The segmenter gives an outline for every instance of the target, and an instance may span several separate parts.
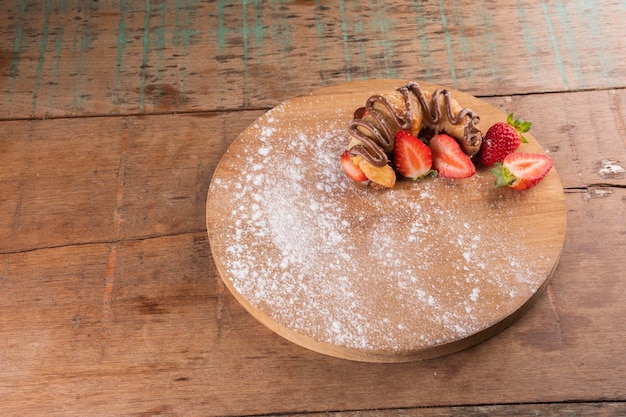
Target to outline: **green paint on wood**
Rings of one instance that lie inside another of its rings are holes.
[[[458,88],[458,82],[453,52],[452,47],[451,35],[449,29],[446,15],[443,0],[439,0],[439,5],[441,22],[445,41],[448,58],[450,73],[454,88]]]
[[[498,79],[498,45],[496,35],[490,30],[493,26],[491,19],[491,14],[486,12],[483,8],[479,6],[479,12],[475,20],[475,26],[482,29],[484,44],[484,53],[481,55],[486,55],[488,58],[491,71],[491,75],[494,82]]]
[[[474,71],[472,63],[474,57],[473,52],[466,34],[465,22],[465,18],[470,16],[475,10],[468,10],[459,6],[458,2],[453,2],[451,6],[453,9],[453,21],[451,27],[455,28],[457,35],[455,39],[458,45],[461,56],[460,61],[464,69],[461,73],[464,78],[468,81],[470,85],[474,83]],[[457,67],[457,77],[460,70]]]
[[[346,12],[345,4],[344,0],[339,1],[341,20],[342,39],[344,52],[344,57],[346,72],[346,81],[352,81],[351,70],[352,62],[349,46],[348,26]]]
[[[157,26],[153,31],[154,36],[152,37],[153,41],[150,46],[150,48],[154,48],[156,55],[155,69],[152,76],[154,80],[155,92],[153,96],[154,104],[158,106],[162,91],[161,87],[161,83],[163,71],[164,59],[164,53],[166,45],[166,24],[167,6],[166,2],[157,2],[154,7],[154,12],[159,18]]]
[[[27,9],[28,0],[22,0],[19,5],[18,12],[18,16],[17,23],[16,27],[13,48],[13,54],[11,62],[10,71],[10,77],[12,78],[18,75],[18,69],[20,61],[20,53],[22,48],[24,27],[24,21]]]
[[[558,1],[555,6],[560,20],[562,24],[562,28],[560,37],[565,41],[569,56],[569,60],[575,68],[575,71],[577,75],[579,84],[578,88],[586,88],[586,83],[585,76],[581,64],[577,48],[577,40],[572,33],[571,28],[571,23],[569,17],[569,12],[562,2]]]
[[[372,23],[372,32],[380,34],[375,38],[376,47],[378,51],[376,63],[377,65],[377,78],[396,78],[396,71],[392,64],[394,53],[394,40],[392,39],[393,29],[396,26],[394,20],[389,18],[386,12],[388,6],[384,0],[379,1],[375,4],[370,0],[370,8],[375,11]]]
[[[49,33],[49,23],[51,11],[51,0],[47,0],[44,13],[44,19],[41,34],[40,47],[36,71],[36,75],[32,100],[32,113],[35,114],[36,112],[38,99],[40,91],[41,81],[43,75],[43,71]]]
[[[413,10],[415,14],[416,23],[420,44],[421,62],[415,67],[423,71],[423,77],[428,81],[432,81],[433,76],[432,69],[435,65],[430,57],[431,51],[428,42],[428,37],[424,29],[428,24],[428,22],[424,15],[424,12],[422,8],[422,2],[419,0],[413,0]]]
[[[56,98],[56,89],[59,73],[60,75],[60,66],[63,49],[64,31],[64,25],[61,20],[54,28],[55,35],[54,48],[54,54],[52,59],[51,72],[50,76],[51,80],[51,84],[47,99],[46,108],[48,112],[54,110],[54,101]],[[63,16],[67,14],[67,0],[60,0],[58,7],[58,15]]]
[[[10,112],[13,94],[12,93],[14,86],[19,74],[20,55],[22,50],[24,29],[24,22],[27,10],[27,0],[23,0],[19,3],[17,21],[14,38],[12,56],[9,71],[9,78],[6,89],[7,95],[6,93],[5,103],[6,107]]]
[[[610,57],[605,56],[604,52],[605,40],[604,42],[605,35],[601,29],[601,25],[598,21],[598,12],[599,8],[596,1],[583,1],[584,7],[585,8],[584,12],[580,9],[580,5],[577,1],[577,6],[578,18],[581,22],[587,20],[588,22],[588,28],[591,33],[591,40],[593,40],[593,50],[597,55],[602,71],[603,76],[607,81],[609,77],[608,68],[610,64]],[[626,9],[626,0],[624,3]]]
[[[254,37],[255,45],[257,49],[257,57],[263,62],[264,53],[263,49],[264,47],[264,31],[263,8],[263,2],[260,0],[254,1],[255,7],[255,19],[251,29]]]
[[[257,52],[256,57],[263,61],[263,55],[264,36],[263,17],[263,6],[261,1],[254,1],[250,2],[246,0],[242,2],[242,21],[240,30],[242,41],[243,77],[243,95],[244,105],[249,105],[248,88],[249,84],[251,53],[251,48],[256,48]],[[284,36],[280,28],[278,32],[280,36]],[[284,48],[281,48],[281,54],[284,54]]]
[[[248,106],[248,90],[247,86],[249,85],[249,46],[248,35],[249,37],[248,28],[248,3],[246,0],[242,0],[242,21],[241,26],[242,48],[243,72],[243,86],[244,102],[244,106]]]
[[[535,32],[531,28],[532,26],[526,17],[525,9],[520,4],[518,0],[516,0],[515,4],[517,11],[518,20],[520,24],[522,36],[524,41],[524,45],[528,53],[524,55],[526,60],[530,65],[533,77],[537,82],[541,81],[541,77],[536,57],[537,57],[537,49],[535,45],[536,41]]]
[[[91,45],[94,36],[91,24],[93,11],[98,8],[98,4],[89,2],[84,9],[85,16],[82,20],[83,23],[76,28],[72,44],[72,53],[78,56],[74,89],[74,95],[73,110],[75,111],[83,108],[84,99],[88,97],[88,93],[84,90],[87,75],[89,70]]]
[[[364,79],[371,78],[368,67],[368,55],[365,41],[355,41],[358,40],[362,40],[364,35],[362,16],[358,13],[348,13],[347,15],[353,19],[352,32],[352,40],[349,44],[353,56],[358,57],[358,64],[354,64],[358,67],[357,73],[362,73],[358,78]],[[358,10],[360,6],[353,0],[352,2],[354,7]],[[356,47],[358,47],[358,51],[355,52]]]
[[[117,107],[120,103],[120,93],[123,62],[124,54],[127,42],[127,35],[125,19],[128,12],[128,5],[126,0],[120,0],[119,11],[119,18],[117,36],[117,42],[116,61],[113,94],[113,104]]]
[[[224,1],[219,0],[221,1],[217,1],[217,18],[218,22],[217,29],[217,38],[218,52],[221,53],[225,50],[225,41],[226,33],[228,29],[224,23],[224,18],[225,14],[224,9]]]
[[[283,68],[288,66],[287,62],[288,52],[291,46],[291,40],[290,23],[284,12],[285,8],[283,4],[282,0],[277,1],[273,0],[272,5],[273,3],[274,8],[279,10],[280,14],[278,19],[274,19],[273,26],[273,37],[274,43],[280,52],[280,63]]]
[[[141,113],[145,111],[145,96],[148,73],[148,55],[150,47],[150,27],[151,9],[150,0],[146,0],[144,13],[144,28],[142,46],[142,60],[141,71],[139,109]]]
[[[181,49],[184,55],[187,55],[189,46],[192,44],[192,39],[200,34],[199,30],[193,28],[193,25],[197,23],[194,10],[198,3],[196,0],[176,0],[175,5],[175,24],[173,38],[174,44],[181,46]]]
[[[174,43],[177,47],[179,52],[176,62],[177,62],[178,73],[177,82],[179,87],[179,91],[185,92],[185,84],[189,76],[188,63],[190,48],[194,39],[200,32],[192,26],[198,21],[195,15],[195,6],[197,6],[197,1],[193,0],[176,0],[174,38]]]
[[[321,11],[322,7],[321,0],[316,0],[316,4],[315,23],[317,42],[318,48],[318,58],[319,71],[320,77],[323,83],[326,83],[326,72],[325,68],[326,60],[327,59],[325,53],[326,49],[326,45],[324,41],[324,32],[325,26],[323,22],[323,15]]]
[[[557,68],[561,76],[561,79],[566,89],[569,89],[569,85],[562,57],[559,49],[557,37],[547,5],[542,0],[541,5],[544,14],[544,18],[546,22],[549,36],[554,50],[555,58],[557,64]]]

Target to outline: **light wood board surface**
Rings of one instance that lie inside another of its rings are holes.
[[[340,170],[339,157],[349,141],[346,128],[355,109],[363,105],[369,96],[388,92],[407,83],[399,80],[372,80],[332,86],[283,103],[257,120],[239,136],[224,155],[213,176],[207,203],[207,222],[212,251],[218,269],[230,290],[250,313],[274,331],[302,346],[334,356],[372,362],[389,362],[431,358],[464,349],[502,330],[544,289],[559,260],[565,232],[565,208],[562,187],[555,169],[536,187],[525,192],[495,188],[487,168],[479,167],[476,175],[468,179],[425,178],[419,181],[400,180],[392,190],[377,190],[354,183]],[[507,116],[487,103],[455,90],[451,96],[479,114],[483,130]],[[529,134],[529,143],[521,145],[519,152],[542,152],[540,144]],[[421,82],[421,88],[431,92],[439,87]]]

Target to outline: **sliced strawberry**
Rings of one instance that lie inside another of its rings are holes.
[[[432,167],[437,171],[440,176],[451,178],[465,178],[470,177],[475,174],[476,170],[474,165],[470,159],[463,151],[455,139],[448,135],[444,134],[438,134],[431,139],[430,146],[433,157]]]
[[[507,186],[514,189],[521,190],[525,190],[534,187],[537,183],[543,179],[553,166],[553,162],[550,157],[544,154],[518,153],[514,153],[509,155],[503,160],[502,164],[498,163],[490,171],[496,178],[495,185],[498,187]]]
[[[395,136],[394,149],[394,163],[397,171],[403,176],[415,180],[421,177],[425,176],[431,172],[432,162],[432,153],[429,147],[410,133],[402,131],[398,131]]]
[[[360,167],[355,164],[349,154],[348,150],[345,150],[342,155],[341,160],[341,164],[344,171],[350,178],[357,182],[361,182],[367,180],[367,177]]]

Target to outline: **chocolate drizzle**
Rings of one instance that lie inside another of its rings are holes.
[[[482,139],[481,132],[477,125],[480,120],[479,116],[468,108],[464,108],[455,114],[449,90],[436,89],[428,100],[416,82],[410,82],[406,85],[397,89],[404,101],[404,109],[400,109],[393,105],[389,99],[381,95],[373,95],[367,100],[364,108],[357,109],[353,119],[349,126],[349,134],[360,142],[351,147],[349,151],[351,156],[361,156],[373,165],[381,167],[389,163],[388,155],[393,149],[395,132],[402,130],[409,131],[413,126],[415,118],[422,121],[422,128],[434,129],[436,134],[442,130],[440,124],[445,116],[452,125],[464,124],[462,138],[458,138],[464,151],[472,156],[477,152]],[[441,100],[444,100],[445,114],[441,110]],[[415,99],[419,104],[420,108],[414,108]]]

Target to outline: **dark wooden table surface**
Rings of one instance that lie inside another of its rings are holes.
[[[286,415],[369,417],[382,414],[409,416],[485,415],[626,416],[626,6],[624,0],[594,1],[341,1],[151,1],[7,0],[0,3],[0,312],[0,413],[4,416],[201,416]],[[284,340],[253,319],[223,286],[211,257],[205,226],[205,202],[212,173],[227,147],[245,127],[276,104],[318,88],[348,81],[379,78],[418,79],[462,90],[534,123],[532,132],[553,158],[565,191],[568,227],[561,260],[548,289],[519,321],[495,337],[471,349],[437,359],[405,364],[371,364],[342,360],[314,353]]]

